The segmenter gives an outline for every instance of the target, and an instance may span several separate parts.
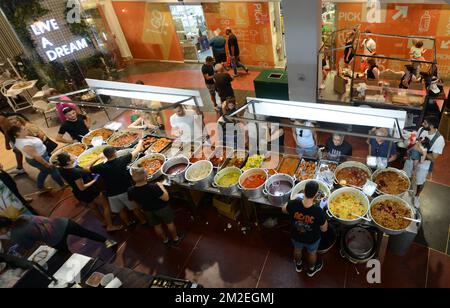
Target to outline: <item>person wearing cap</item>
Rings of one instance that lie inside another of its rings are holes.
[[[89,133],[90,119],[86,116],[81,114],[77,114],[76,110],[75,110],[70,107],[63,108],[63,110],[66,120],[60,127],[58,134],[56,138],[56,141],[64,143],[69,143],[80,142],[85,135]],[[64,138],[64,133],[68,133],[70,135],[71,139]]]
[[[237,69],[238,68],[243,68],[248,74],[248,69],[245,65],[240,62],[240,53],[238,41],[237,37],[234,34],[230,28],[226,28],[226,34],[228,37],[228,47],[230,56],[231,64],[232,67],[234,71],[234,77],[238,76]]]
[[[81,111],[78,106],[72,103],[70,103],[71,99],[67,96],[64,96],[60,97],[61,102],[62,101],[68,101],[63,103],[62,102],[58,103],[55,104],[56,111],[59,119],[61,123],[64,123],[66,119],[65,115],[63,111],[65,108],[69,107],[73,109],[78,113],[81,114]],[[59,91],[53,88],[51,88],[45,91],[44,91],[43,95],[46,99],[50,97],[56,96],[61,94]]]
[[[215,75],[214,77],[216,89],[220,97],[222,105],[225,102],[228,97],[235,97],[234,91],[231,84],[233,80],[233,77],[225,71],[224,67],[220,64],[216,64],[215,69]]]

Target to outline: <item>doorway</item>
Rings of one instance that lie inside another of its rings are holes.
[[[176,30],[176,32],[182,48],[185,62],[204,62],[207,56],[212,56],[212,52],[209,46],[208,32],[204,15],[203,9],[201,5],[170,5],[170,10]]]

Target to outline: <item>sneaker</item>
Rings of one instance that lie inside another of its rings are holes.
[[[20,169],[17,168],[13,169],[7,172],[12,175],[17,175],[24,174],[26,173],[24,169],[22,168]]]
[[[112,240],[106,240],[105,243],[106,248],[108,248],[108,249],[113,247],[117,245],[118,243]]]
[[[323,268],[323,261],[321,260],[317,262],[313,269],[308,268],[307,271],[307,275],[308,277],[312,277]]]
[[[414,205],[416,209],[419,209],[420,207],[420,200],[419,196],[415,196],[414,199]]]
[[[170,241],[168,237],[167,239],[163,241],[163,244],[166,246],[170,246]]]
[[[322,90],[326,88],[324,87],[326,87],[324,83],[322,83],[319,88],[320,89]]]
[[[303,268],[303,263],[301,259],[300,262],[296,262],[294,259],[296,273],[297,272],[299,273],[302,272]]]
[[[178,234],[178,238],[177,240],[173,240],[172,243],[172,245],[177,246],[179,246],[182,241],[185,237],[185,233],[180,233]]]
[[[239,76],[238,74],[233,74],[232,77],[235,78]]]

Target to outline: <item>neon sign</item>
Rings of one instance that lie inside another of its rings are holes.
[[[89,47],[87,42],[85,38],[78,39],[74,41],[67,43],[63,45],[57,46],[44,36],[45,34],[60,30],[60,27],[55,19],[50,19],[48,20],[36,22],[30,26],[32,32],[38,39],[49,61],[52,62],[56,60],[73,54],[81,50],[85,49]]]

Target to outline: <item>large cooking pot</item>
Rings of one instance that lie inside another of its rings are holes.
[[[192,188],[201,189],[205,189],[210,186],[211,181],[212,183],[213,175],[213,166],[211,162],[206,160],[202,160],[195,163],[188,168],[185,174],[185,179],[194,187]],[[206,175],[200,178],[193,178],[193,174],[199,171],[204,169],[204,173]]]
[[[188,158],[182,155],[178,155],[178,156],[168,159],[164,164],[161,169],[162,170],[162,174],[166,176],[170,181],[173,181],[177,183],[181,183],[184,182],[185,177],[185,173],[190,165],[189,160]],[[183,170],[175,174],[168,174],[167,171],[171,168],[177,165],[181,165],[182,164],[186,164],[186,168]]]
[[[244,172],[240,177],[238,186],[240,190],[241,190],[243,195],[249,199],[257,199],[262,197],[263,195],[264,181],[259,187],[253,188],[245,188],[242,184],[245,180],[253,176],[258,175],[264,175],[267,181],[268,175],[265,169],[257,168],[253,168]]]
[[[232,185],[227,187],[219,185],[218,182],[225,176],[232,173],[238,173],[240,178],[240,176],[242,172],[239,168],[235,167],[227,167],[217,173],[214,179],[212,186],[219,189],[220,193],[224,195],[230,195],[234,194],[238,192],[238,188],[239,178],[237,180],[235,184]]]
[[[364,263],[371,259],[375,256],[376,252],[376,238],[373,231],[369,228],[361,226],[356,226],[350,228],[346,230],[341,238],[341,256],[346,258],[353,263]]]
[[[272,205],[280,207],[287,203],[289,201],[291,193],[294,187],[295,183],[294,178],[287,174],[275,174],[268,179],[265,184],[263,191],[264,194]]]
[[[371,177],[372,173],[371,169],[364,164],[359,162],[353,161],[349,161],[339,164],[335,170],[334,174],[334,178],[337,184],[341,185],[342,186],[351,186],[347,184],[341,184],[337,178],[337,175],[339,172],[341,170],[348,167],[356,167],[363,170],[367,173],[369,180]],[[354,187],[357,188],[363,188],[361,187]]]
[[[387,195],[383,195],[375,198],[374,198],[370,204],[369,217],[379,230],[389,235],[398,235],[404,233],[409,227],[413,222],[411,220],[409,223],[404,229],[399,230],[395,230],[385,227],[375,220],[373,218],[371,214],[371,210],[373,206],[382,201],[389,200],[398,202],[402,204],[407,207],[410,211],[411,215],[407,218],[415,219],[415,211],[411,205],[406,201],[401,198],[396,196]],[[397,218],[400,219],[402,218]]]
[[[335,190],[330,196],[328,202],[328,208],[326,212],[330,218],[333,218],[341,223],[345,225],[354,225],[364,221],[371,221],[366,216],[369,209],[369,201],[366,195],[358,189],[350,187],[346,187]],[[344,193],[351,193],[356,195],[364,205],[366,209],[363,215],[359,217],[355,217],[354,219],[345,219],[337,217],[330,209],[330,205],[332,204],[333,200],[339,196]]]
[[[329,188],[327,184],[326,185],[324,181],[318,180],[308,179],[310,180],[306,180],[302,181],[295,186],[292,191],[290,197],[291,200],[295,200],[296,199],[298,194],[302,191],[304,191],[306,184],[311,181],[316,181],[319,185],[319,190],[320,190],[325,193],[327,199],[330,197],[331,193]]]
[[[388,172],[388,171],[397,173],[398,175],[406,180],[408,184],[408,188],[404,191],[400,193],[395,195],[396,196],[403,196],[405,192],[407,192],[411,186],[411,182],[409,178],[406,173],[402,170],[396,169],[397,168],[388,167],[390,168],[380,169],[376,170],[372,175],[372,177],[371,179],[373,183],[379,174],[380,175],[383,173]],[[377,190],[376,190],[379,194],[386,195],[390,195],[382,191],[377,187]]]
[[[154,153],[145,156],[139,159],[132,164],[130,170],[130,175],[132,172],[132,168],[139,168],[139,165],[146,160],[157,159],[163,161],[163,165],[166,160],[165,156],[159,153]],[[157,171],[152,174],[148,174],[148,181],[152,181],[160,177],[162,174],[161,168],[160,167]]]

